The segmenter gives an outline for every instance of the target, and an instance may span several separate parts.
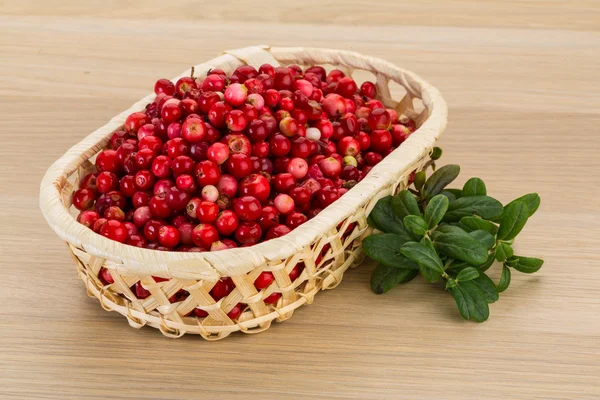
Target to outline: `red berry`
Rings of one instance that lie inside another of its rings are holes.
[[[336,93],[342,96],[347,98],[351,98],[353,94],[357,92],[358,88],[355,82],[352,78],[348,77],[342,77],[338,82]]]
[[[143,232],[146,239],[151,242],[156,242],[158,239],[158,234],[159,228],[164,224],[160,221],[156,220],[149,220],[144,226]]]
[[[235,305],[227,314],[228,317],[233,320],[237,319],[241,314],[242,312],[242,308],[241,303],[239,303]]]
[[[208,119],[212,125],[218,128],[225,128],[225,118],[226,114],[232,110],[231,105],[227,104],[222,101],[220,101],[213,104],[210,109],[208,113]]]
[[[187,141],[182,138],[176,138],[167,141],[165,145],[167,154],[171,159],[175,159],[177,157],[188,154],[190,150],[190,147]]]
[[[173,187],[167,192],[166,201],[169,208],[173,210],[178,211],[185,209],[190,199],[190,194],[182,190],[177,187]]]
[[[201,142],[205,138],[207,131],[206,125],[202,119],[198,118],[187,118],[181,128],[181,136],[186,140],[191,143]]]
[[[135,183],[136,187],[140,190],[148,190],[152,188],[154,184],[155,180],[155,178],[150,171],[146,170],[143,170],[138,172],[135,176]]]
[[[403,125],[399,124],[396,124],[392,125],[391,133],[392,137],[392,146],[396,147],[400,145],[402,143],[410,136],[411,132],[411,130],[407,127]]]
[[[235,232],[239,224],[239,220],[237,216],[233,211],[229,210],[223,210],[218,216],[215,222],[215,226],[217,230],[220,234],[224,236],[228,236]]]
[[[91,229],[93,229],[94,225],[96,222],[100,217],[98,213],[94,211],[90,211],[86,210],[80,213],[77,218],[77,221],[83,225]]]
[[[370,149],[378,153],[383,154],[388,152],[392,146],[392,136],[389,131],[385,130],[373,130],[370,135],[371,143]]]
[[[171,160],[168,156],[160,155],[152,160],[151,170],[154,176],[160,178],[164,178],[170,175]]]
[[[227,159],[229,157],[230,151],[228,146],[222,143],[214,143],[208,148],[207,152],[207,156],[209,160],[219,165],[223,164]]]
[[[319,161],[318,165],[325,177],[332,178],[338,177],[341,173],[342,165],[336,158],[332,157],[328,157]]]
[[[273,69],[275,73],[274,80],[274,88],[278,90],[292,90],[294,81],[293,76],[291,72],[288,68],[284,67],[277,67]]]
[[[136,112],[129,115],[126,120],[124,126],[126,130],[134,134],[136,134],[140,127],[150,122],[147,115],[141,112]]]
[[[285,225],[281,224],[279,224],[270,228],[266,235],[265,239],[267,240],[277,238],[285,235],[291,231],[291,229]]]
[[[98,154],[95,163],[97,168],[99,172],[106,171],[115,173],[119,172],[122,166],[116,151],[114,150],[104,150]]]
[[[289,196],[293,199],[295,204],[300,205],[308,204],[310,201],[311,194],[310,192],[306,187],[302,186],[297,186],[289,190]]]
[[[230,197],[234,197],[238,189],[238,183],[236,179],[231,175],[223,174],[220,179],[217,185],[218,193],[226,195]]]
[[[260,239],[262,235],[262,231],[259,225],[255,222],[242,222],[236,230],[235,235],[237,241],[242,244],[253,244],[257,243]]]
[[[327,186],[320,189],[316,194],[316,200],[321,208],[325,208],[334,202],[339,199],[340,195],[335,188]]]
[[[254,286],[255,286],[257,290],[262,290],[270,286],[274,281],[274,276],[271,272],[267,271],[263,271],[256,279],[254,282]]]
[[[166,79],[162,78],[164,79],[160,79],[155,83],[154,90],[155,94],[158,95],[162,93],[166,95],[172,96],[175,92],[175,85],[170,80]]]
[[[252,171],[253,167],[252,163],[249,157],[244,154],[239,153],[237,154],[232,154],[229,158],[226,163],[227,171],[236,178],[240,179],[245,177],[249,175]]]
[[[180,96],[182,96],[187,92],[191,90],[195,87],[195,83],[193,78],[191,77],[182,77],[176,82],[175,87],[175,92]]]
[[[93,190],[89,189],[79,189],[74,193],[73,198],[73,204],[77,209],[81,211],[90,209],[94,204],[95,199],[96,201],[96,194]]]
[[[247,156],[251,156],[252,147],[248,137],[242,134],[229,134],[223,138],[221,142],[227,145],[231,154],[243,154]]]
[[[110,220],[103,224],[100,230],[100,234],[112,240],[117,241],[124,244],[128,237],[128,232],[126,226],[122,222],[115,220]]]
[[[272,304],[277,302],[281,297],[281,293],[277,293],[275,292],[263,299],[264,303],[267,304]]]
[[[368,117],[368,123],[371,130],[385,130],[389,129],[391,122],[391,118],[388,112],[383,108],[377,108],[372,110]]]
[[[282,193],[287,193],[291,188],[295,186],[296,181],[293,175],[289,173],[282,173],[275,176],[274,181],[274,185],[277,192]]]
[[[202,223],[210,223],[215,222],[219,214],[219,208],[217,204],[213,202],[205,201],[201,201],[196,211],[196,218]]]
[[[288,214],[294,210],[295,206],[294,200],[287,194],[281,193],[276,196],[274,200],[274,205],[277,210],[280,214]]]
[[[293,212],[289,214],[288,214],[286,218],[286,225],[291,229],[293,229],[307,221],[308,219],[304,214],[297,212]]]
[[[179,104],[173,103],[166,103],[162,108],[161,112],[161,116],[164,121],[168,123],[174,122],[180,120],[182,113],[181,109]]]
[[[178,229],[173,226],[164,225],[159,228],[158,233],[158,240],[160,244],[167,247],[172,248],[176,247],[179,243],[181,239],[181,235]]]
[[[202,91],[207,92],[211,91],[214,92],[222,92],[225,88],[226,83],[225,76],[216,74],[209,74],[204,80],[202,86]]]
[[[195,163],[190,157],[182,155],[174,158],[171,164],[171,170],[175,176],[186,174],[192,174],[194,169]]]
[[[337,147],[338,151],[341,155],[348,156],[353,156],[359,153],[361,149],[360,143],[354,138],[350,136],[346,136],[341,139],[338,143]]]
[[[192,240],[194,244],[205,249],[209,249],[213,242],[219,240],[219,235],[216,229],[213,225],[207,224],[199,224],[193,229],[192,234]]]
[[[238,191],[241,196],[246,195],[255,197],[258,201],[262,203],[266,201],[270,194],[270,186],[268,181],[263,175],[257,174],[251,174],[243,179],[240,183]]]
[[[264,206],[261,212],[261,216],[258,218],[257,222],[263,231],[267,231],[273,226],[279,223],[279,215],[275,207],[271,206]]]
[[[198,163],[195,168],[194,172],[198,185],[202,187],[208,185],[215,185],[219,182],[221,175],[220,169],[217,164],[209,160],[205,160]]]
[[[243,111],[239,110],[232,110],[226,114],[225,119],[226,124],[228,129],[233,132],[239,132],[243,131],[246,127],[249,121],[248,117],[246,115]]]
[[[233,210],[240,220],[245,221],[253,221],[259,218],[261,214],[261,206],[259,201],[255,197],[249,196],[244,196],[235,200],[233,204]]]
[[[162,219],[166,218],[170,216],[172,211],[168,204],[166,200],[166,195],[157,195],[159,196],[154,196],[149,200],[148,206],[153,217],[158,218],[162,218]]]
[[[122,209],[116,206],[111,206],[103,212],[103,217],[109,220],[117,220],[123,222],[125,219],[125,214]]]
[[[360,87],[360,95],[370,98],[374,98],[376,95],[376,87],[374,83],[368,81],[364,81]]]
[[[270,146],[271,152],[274,156],[279,157],[284,156],[290,152],[291,148],[291,144],[288,138],[280,134],[276,134],[270,141]]]

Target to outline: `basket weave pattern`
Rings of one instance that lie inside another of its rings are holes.
[[[221,339],[236,331],[255,334],[269,328],[273,320],[282,321],[292,316],[294,310],[304,304],[311,304],[317,291],[336,287],[349,267],[357,265],[362,261],[361,240],[373,230],[367,225],[367,215],[379,199],[406,187],[410,173],[423,167],[436,140],[445,128],[447,115],[446,104],[437,90],[413,74],[382,60],[346,51],[309,48],[273,48],[266,46],[255,46],[226,52],[222,56],[194,67],[197,76],[203,76],[210,68],[220,68],[230,73],[240,65],[247,64],[257,67],[264,63],[275,65],[297,64],[303,67],[315,65],[332,65],[350,75],[357,70],[369,71],[376,76],[378,98],[386,105],[415,120],[418,128],[402,145],[371,170],[367,177],[323,212],[285,236],[250,247],[203,253],[164,252],[127,246],[108,240],[76,222],[69,212],[72,192],[77,188],[79,179],[94,170],[93,157],[107,145],[112,132],[120,128],[128,114],[143,109],[155,96],[149,95],[74,146],[50,167],[41,185],[40,206],[49,224],[67,244],[75,262],[79,276],[85,282],[89,296],[98,298],[103,308],[125,315],[130,325],[137,328],[147,325],[157,328],[166,336],[179,337],[186,333],[199,334],[208,341]],[[215,302],[209,292],[221,277],[231,277],[236,287],[227,297]],[[268,288],[257,292],[253,281],[264,271],[271,271],[276,279]],[[406,88],[406,94],[398,102],[391,99],[389,85],[390,79]],[[148,298],[138,299],[130,288],[138,282],[152,294]],[[113,284],[105,286],[98,277],[101,267],[109,269],[114,280]],[[247,304],[240,317],[233,321],[226,314],[238,303]],[[190,294],[185,300],[170,303],[169,298],[182,289]],[[303,266],[301,274],[292,282],[289,277],[290,271],[300,262]],[[263,300],[274,292],[283,294],[276,304],[265,304]],[[209,313],[205,318],[187,317],[196,307]],[[422,100],[423,111],[415,111],[414,99]],[[170,280],[157,282],[154,277],[166,278]],[[189,76],[189,70],[180,76]]]

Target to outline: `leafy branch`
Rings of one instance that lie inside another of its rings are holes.
[[[369,223],[381,232],[365,238],[362,244],[364,252],[372,259],[379,263],[371,275],[371,290],[377,294],[383,294],[399,284],[408,282],[420,274],[429,282],[443,282],[447,291],[452,295],[463,318],[479,322],[487,320],[489,316],[489,304],[498,300],[499,294],[509,288],[512,270],[524,273],[535,273],[542,267],[543,260],[515,255],[513,249],[514,238],[521,232],[527,221],[539,209],[540,197],[535,193],[527,194],[514,200],[505,206],[487,194],[486,184],[479,178],[470,178],[461,189],[447,189],[448,185],[456,179],[460,171],[459,165],[447,165],[435,170],[435,162],[441,155],[441,149],[435,148],[432,154],[432,160],[415,177],[413,187],[378,201],[368,218]],[[499,281],[496,285],[485,273],[496,261],[502,263],[502,273]],[[425,172],[430,165],[434,171],[428,179]]]

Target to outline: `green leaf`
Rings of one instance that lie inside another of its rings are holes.
[[[442,149],[439,147],[434,147],[431,152],[430,157],[433,160],[438,160],[442,155]]]
[[[408,282],[418,275],[418,270],[398,268],[387,266],[382,264],[378,264],[372,273],[370,284],[371,290],[376,294],[382,294],[387,292],[398,284]]]
[[[504,291],[509,287],[511,279],[511,272],[508,266],[507,265],[503,265],[503,267],[501,277],[496,289],[498,293],[500,293]]]
[[[477,267],[479,271],[484,272],[488,270],[493,264],[495,260],[494,254],[489,254],[487,259],[486,262],[478,266]]]
[[[488,253],[487,249],[478,242],[475,238],[471,237],[468,233],[456,231],[451,233],[444,233],[436,236],[435,241],[435,245],[438,250],[448,256],[455,259],[467,262],[473,265],[479,265],[487,261]]]
[[[423,170],[416,173],[414,182],[413,183],[415,187],[417,190],[421,190],[426,180],[426,172]]]
[[[426,197],[430,197],[434,196],[438,194],[449,184],[456,179],[460,172],[460,167],[457,165],[446,165],[440,168],[431,175],[424,185],[423,192]]]
[[[536,193],[531,193],[522,196],[514,200],[506,205],[505,209],[512,204],[520,201],[526,204],[529,212],[529,217],[535,214],[540,205],[541,201],[540,196]]]
[[[484,230],[492,235],[496,235],[498,229],[497,225],[491,222],[478,217],[472,216],[467,216],[460,219],[458,226],[465,230],[465,231],[470,232],[477,230]]]
[[[492,303],[498,300],[499,298],[494,282],[484,273],[481,273],[478,278],[471,281],[474,285],[478,287],[479,289],[484,295],[488,303]]]
[[[485,195],[487,194],[485,183],[479,178],[474,177],[470,179],[464,184],[462,192],[464,196]]]
[[[512,268],[514,268],[517,264],[518,266],[519,258],[520,257],[515,256],[508,258],[505,262],[505,264]]]
[[[457,281],[455,279],[449,278],[446,282],[445,288],[448,289],[452,288],[457,286]]]
[[[517,236],[523,228],[529,217],[529,212],[526,204],[520,201],[509,204],[503,213],[500,222],[500,224],[497,235],[498,239],[503,240],[511,240]]]
[[[458,274],[456,278],[457,281],[462,282],[468,281],[472,280],[476,278],[480,275],[478,270],[476,268],[472,267],[468,267],[466,268],[461,270]]]
[[[379,200],[369,215],[372,219],[376,228],[386,233],[394,233],[404,237],[408,240],[412,240],[411,236],[407,232],[402,223],[402,219],[400,218],[393,212],[391,204],[392,198],[390,195]]]
[[[440,194],[433,197],[429,202],[425,211],[424,215],[424,219],[427,224],[428,228],[434,228],[442,219],[448,208],[449,204],[448,198]]]
[[[408,243],[405,237],[391,233],[385,233],[381,234],[377,234],[366,237],[362,243],[363,250],[368,257],[385,265],[398,268],[404,268],[417,270],[418,266],[411,260],[402,255],[399,250],[403,244]]]
[[[471,281],[468,281],[449,288],[449,290],[454,299],[461,315],[465,319],[480,322],[487,320],[489,316],[489,307],[485,298]]]
[[[440,280],[441,278],[441,273],[432,269],[429,268],[423,265],[419,265],[419,269],[421,274],[424,278],[426,280],[430,283],[434,283]]]
[[[462,197],[462,191],[459,189],[444,189],[439,193],[447,197],[451,202],[461,197]]]
[[[400,252],[405,256],[417,263],[428,268],[440,273],[440,274],[444,272],[443,263],[433,247],[429,245],[430,241],[424,238],[422,243],[410,242],[405,243],[400,249]]]
[[[424,236],[427,231],[427,224],[423,218],[419,216],[413,215],[408,215],[402,220],[406,228],[407,229],[412,232],[420,238]]]
[[[538,271],[542,266],[544,261],[540,259],[536,258],[525,257],[519,256],[513,256],[509,261],[516,259],[519,261],[514,265],[510,265],[515,269],[523,273],[533,273]]]
[[[511,246],[509,244],[505,243],[499,243],[497,247],[496,246],[495,256],[496,260],[500,262],[503,262],[509,258],[513,256],[513,250]]]
[[[494,236],[491,235],[491,234],[484,230],[476,230],[469,233],[469,235],[475,239],[482,245],[487,249],[489,250],[493,247],[496,242]]]
[[[460,221],[462,217],[477,215],[485,219],[492,219],[502,214],[503,208],[501,203],[495,199],[491,197],[483,195],[476,195],[474,196],[462,197],[450,203],[448,210],[443,219],[446,222],[455,222]]]
[[[407,190],[403,190],[393,197],[391,201],[391,206],[396,216],[402,219],[408,215],[414,215],[421,216],[421,212],[418,204],[414,196],[411,192]]]

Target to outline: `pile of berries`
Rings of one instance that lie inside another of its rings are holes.
[[[396,111],[385,107],[376,97],[376,85],[367,81],[360,86],[338,69],[327,72],[319,65],[303,70],[298,66],[276,67],[266,64],[257,69],[246,65],[238,68],[229,76],[220,69],[212,69],[204,79],[192,76],[179,79],[175,84],[167,79],[159,79],[153,88],[157,98],[142,111],[129,115],[123,127],[112,134],[109,147],[98,154],[95,163],[97,171],[82,178],[78,189],[73,196],[73,204],[80,212],[78,221],[105,237],[129,245],[159,250],[180,251],[213,251],[254,244],[284,235],[315,216],[364,178],[370,169],[404,141],[416,128],[413,120],[399,118]]]

